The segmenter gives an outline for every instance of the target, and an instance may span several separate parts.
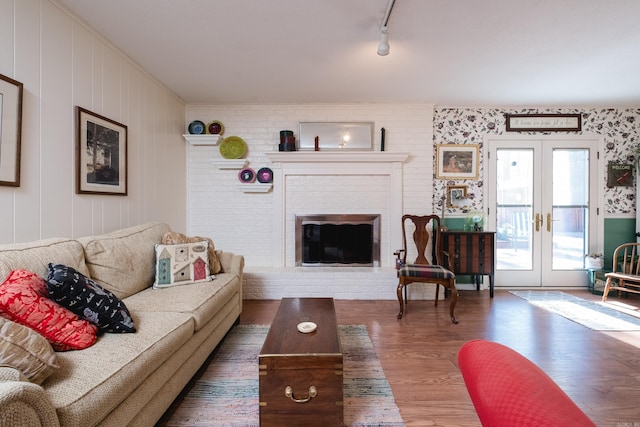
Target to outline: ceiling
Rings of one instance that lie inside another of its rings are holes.
[[[632,107],[640,104],[640,0],[396,0],[388,24],[391,53],[383,57],[376,54],[381,24],[389,0],[51,0],[65,7],[120,49],[187,103],[429,103],[441,106],[481,107],[500,106],[583,107],[587,106]]]

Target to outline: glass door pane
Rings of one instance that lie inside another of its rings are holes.
[[[589,218],[588,212],[589,204],[589,149],[567,149],[562,148],[552,150],[553,174],[552,189],[553,199],[552,214],[546,218],[546,231],[552,231],[552,254],[551,269],[556,270],[577,270],[585,268],[584,254],[588,253],[589,244],[588,240]]]
[[[533,266],[533,246],[532,231],[533,209],[534,179],[534,154],[533,149],[505,149],[501,148],[496,150],[496,184],[497,188],[496,199],[496,225],[497,243],[496,254],[498,270],[531,270]]]

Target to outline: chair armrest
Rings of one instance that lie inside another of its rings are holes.
[[[395,265],[397,270],[398,270],[403,266],[406,264],[406,251],[403,249],[399,249],[393,253],[396,257],[396,261]]]

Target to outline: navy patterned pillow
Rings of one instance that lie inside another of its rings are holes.
[[[51,299],[74,313],[80,317],[96,325],[101,332],[127,333],[136,331],[130,314],[124,303],[109,291],[101,287],[94,281],[70,267],[59,264],[50,263],[47,279],[47,288]]]

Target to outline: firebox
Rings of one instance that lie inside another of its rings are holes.
[[[367,266],[378,267],[380,263],[380,215],[358,214],[316,214],[314,215],[295,215],[295,234],[296,266]]]

